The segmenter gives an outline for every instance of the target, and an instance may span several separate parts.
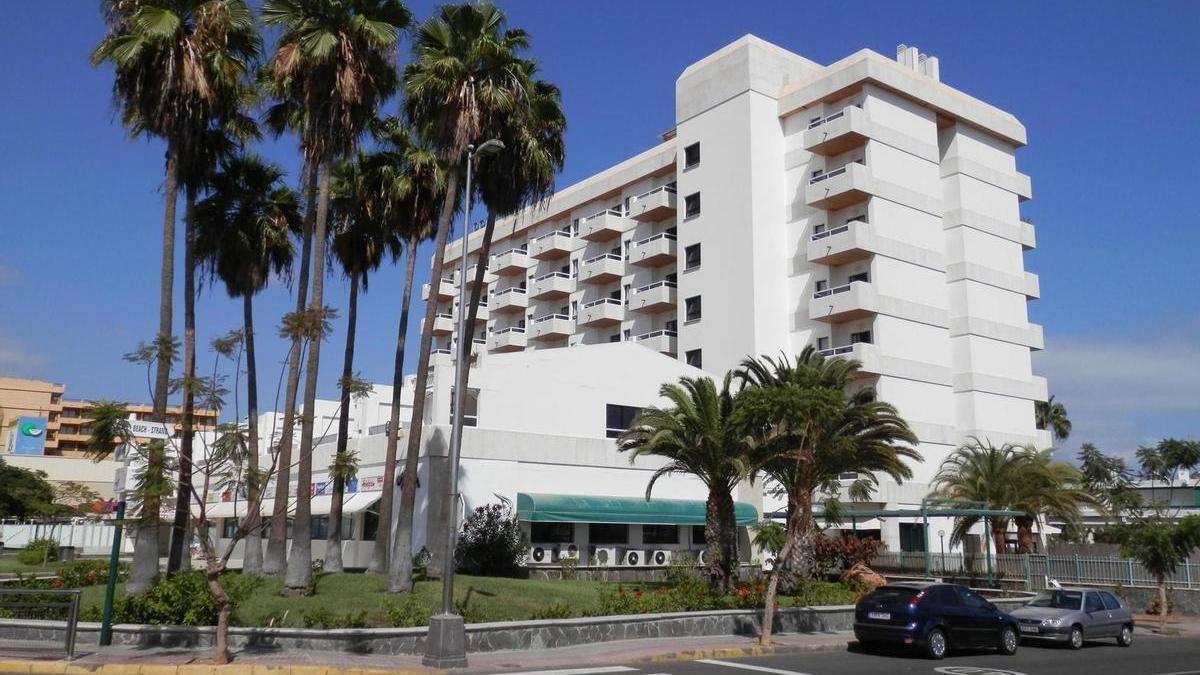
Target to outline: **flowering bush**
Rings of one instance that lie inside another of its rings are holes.
[[[850,536],[830,537],[820,534],[813,539],[813,578],[823,578],[834,572],[849,568],[860,562],[867,565],[884,549],[883,543],[873,538],[859,538]]]
[[[107,560],[82,560],[66,565],[58,570],[57,575],[58,587],[71,588],[80,588],[88,586],[105,584],[108,578],[109,566]],[[122,562],[118,567],[117,577],[118,581],[122,581],[128,576],[128,566]]]

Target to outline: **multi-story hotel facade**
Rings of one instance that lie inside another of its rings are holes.
[[[498,223],[490,256],[479,260],[480,231],[469,235],[467,283],[474,281],[475,264],[486,264],[484,301],[470,335],[480,360],[497,353],[630,341],[721,376],[747,356],[795,354],[811,344],[826,354],[855,358],[863,363],[863,378],[900,411],[918,435],[924,460],[914,465],[913,482],[881,487],[878,505],[918,504],[943,457],[970,437],[1049,446],[1049,437],[1035,427],[1034,402],[1046,399],[1046,381],[1032,373],[1030,353],[1043,347],[1042,328],[1029,322],[1025,304],[1039,295],[1038,278],[1024,269],[1023,252],[1034,247],[1034,229],[1020,214],[1020,203],[1031,198],[1030,178],[1016,169],[1016,151],[1026,143],[1026,131],[1014,116],[940,82],[938,60],[901,45],[894,60],[864,49],[826,67],[749,35],[688,67],[676,82],[676,124],[655,147],[558,192],[546,202]],[[435,351],[453,349],[461,240],[447,247],[444,279],[423,289],[426,300],[438,302]]]

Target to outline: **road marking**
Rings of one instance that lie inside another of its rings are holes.
[[[753,665],[740,663],[709,659],[703,659],[696,662],[758,672],[771,673],[778,675],[809,675],[798,671],[786,670]]]
[[[572,668],[564,670],[525,670],[520,673],[504,673],[504,675],[590,675],[604,673],[629,673],[630,670],[638,670],[635,668],[630,668],[625,665],[605,665],[605,667],[597,668]]]
[[[1168,673],[1160,673],[1155,675],[1195,675],[1200,674],[1200,670],[1194,670],[1190,671],[1179,671]]]
[[[985,667],[962,666],[945,666],[934,668],[934,672],[946,675],[1026,675],[1018,671],[1006,670]]]

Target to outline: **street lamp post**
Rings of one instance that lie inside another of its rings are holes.
[[[944,538],[945,534],[944,530],[939,529],[938,533],[940,544],[940,555],[941,557],[940,562],[941,572],[944,577],[945,573],[945,559]]]
[[[472,207],[472,187],[473,167],[478,157],[502,151],[505,147],[501,140],[491,139],[476,147],[470,144],[467,149],[465,194],[466,204],[462,233],[459,266],[459,296],[456,332],[458,342],[454,367],[453,409],[448,464],[450,487],[446,504],[447,512],[446,544],[443,565],[442,613],[431,617],[423,661],[424,665],[440,668],[466,667],[465,645],[465,625],[462,617],[454,614],[453,594],[454,568],[458,522],[457,517],[459,498],[458,479],[465,397],[465,388],[472,341],[466,334],[467,301],[466,278],[469,227]]]

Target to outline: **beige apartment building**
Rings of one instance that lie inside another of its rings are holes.
[[[91,433],[89,413],[91,402],[63,399],[67,385],[28,379],[0,377],[0,459],[14,466],[43,471],[51,482],[73,481],[86,484],[105,498],[112,497],[112,484],[117,463],[110,461],[94,462],[87,457],[87,442]],[[32,432],[44,436],[30,454],[14,452],[19,435],[32,433],[22,429],[18,422],[22,419],[40,418],[41,422]],[[219,411],[198,408],[195,412],[197,432],[213,432],[218,422]],[[152,406],[131,403],[127,407],[133,420],[146,421],[152,420]],[[168,408],[166,422],[174,427],[174,436],[179,437],[180,408],[173,406]]]

